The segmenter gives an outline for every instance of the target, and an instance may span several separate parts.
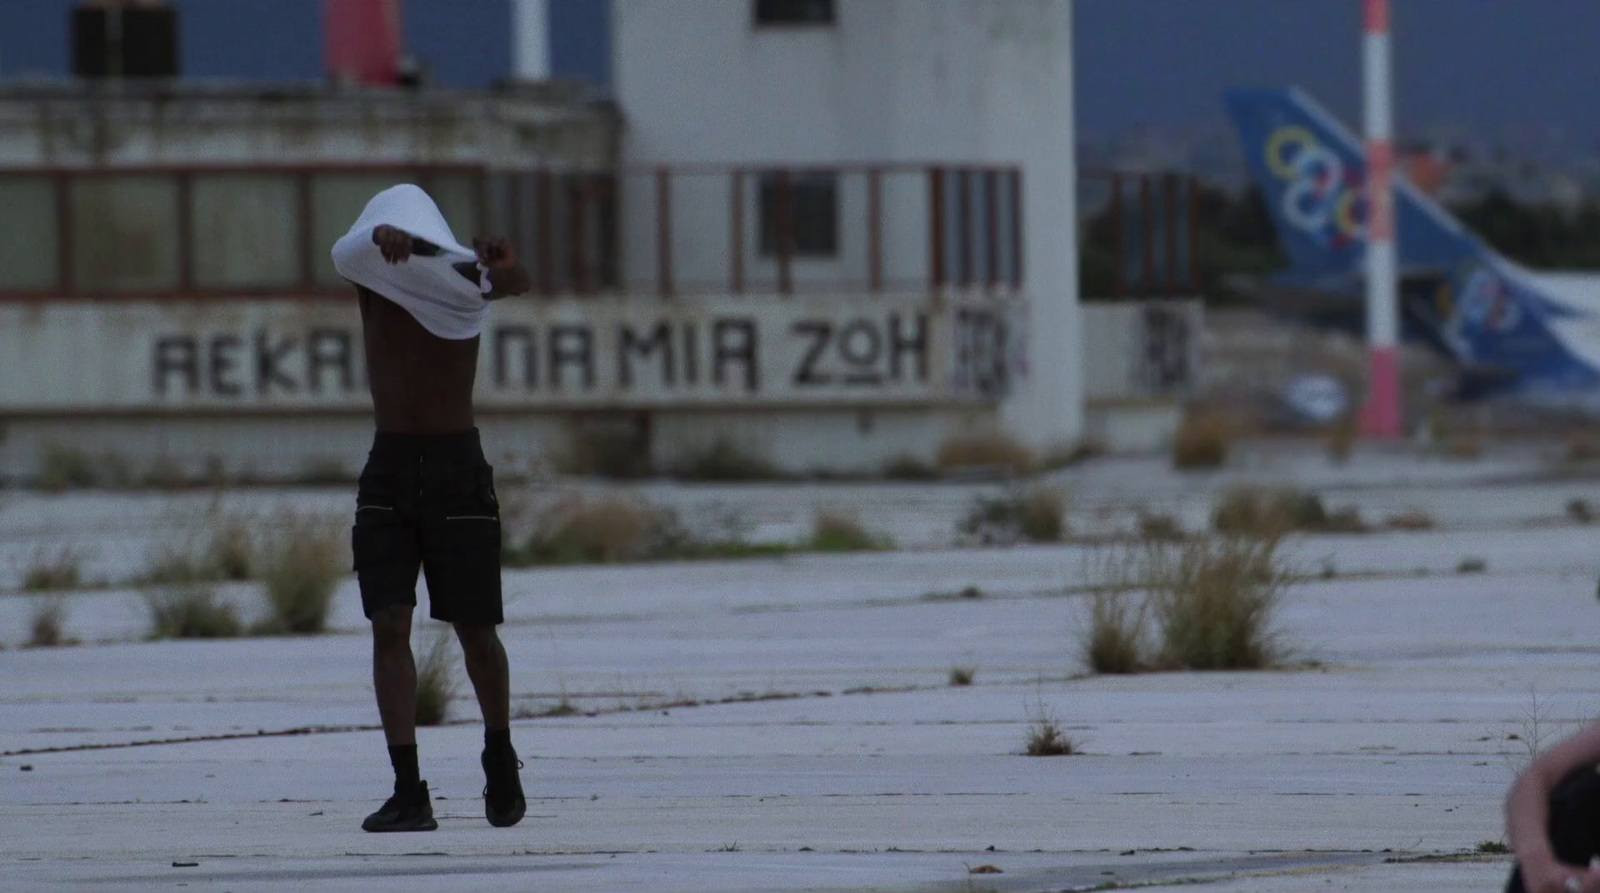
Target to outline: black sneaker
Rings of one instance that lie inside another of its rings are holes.
[[[395,794],[388,799],[380,809],[367,817],[362,824],[363,830],[370,832],[407,832],[436,830],[438,826],[433,814],[426,781],[422,781],[409,791],[403,790],[397,782]]]
[[[518,772],[523,766],[514,749],[509,747],[493,751],[484,749],[481,759],[487,781],[484,792],[487,822],[496,827],[509,827],[518,823],[525,815],[526,803]]]

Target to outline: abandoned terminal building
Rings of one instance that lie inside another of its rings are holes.
[[[787,471],[873,472],[904,456],[928,462],[951,436],[1000,430],[1041,451],[1103,437],[1138,442],[1152,422],[1098,422],[1087,409],[1086,379],[1107,379],[1123,358],[1106,354],[1085,375],[1084,340],[1122,345],[1127,313],[1106,315],[1105,332],[1086,339],[1077,283],[1071,3],[1064,0],[703,0],[631,0],[604,4],[603,85],[552,72],[550,47],[563,26],[554,3],[512,3],[513,68],[497,87],[464,91],[408,82],[383,21],[393,2],[326,0],[327,82],[267,84],[124,75],[0,80],[0,423],[0,471],[24,479],[60,450],[116,455],[123,464],[275,480],[358,465],[371,427],[355,301],[327,253],[373,193],[400,181],[418,183],[435,197],[460,239],[488,232],[509,236],[536,283],[533,295],[496,304],[481,345],[477,396],[490,460],[509,470],[594,461],[601,443],[661,469],[722,442]]]

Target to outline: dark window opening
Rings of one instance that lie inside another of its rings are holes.
[[[835,5],[833,0],[754,0],[755,25],[828,25],[835,23]]]
[[[796,175],[764,174],[760,184],[760,251],[763,256],[778,256],[780,242],[787,226],[791,256],[799,257],[835,257],[838,253],[838,183],[833,174],[808,174]],[[783,187],[787,182],[787,196]]]

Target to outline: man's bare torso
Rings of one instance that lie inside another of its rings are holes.
[[[416,434],[440,434],[466,430],[475,426],[472,402],[480,339],[449,340],[431,334],[402,307],[365,288],[358,287],[369,384],[374,403],[377,431]]]
[[[474,427],[472,402],[480,338],[448,339],[431,334],[408,310],[367,288],[357,285],[363,324],[363,336],[370,389],[373,396],[377,431],[406,434],[444,434],[465,431]],[[479,262],[454,263],[455,271],[482,289],[485,300],[527,292],[530,281],[506,238],[474,238],[473,244]],[[380,225],[373,230],[372,241],[388,264],[405,264],[413,254],[437,255],[439,247],[392,226]]]

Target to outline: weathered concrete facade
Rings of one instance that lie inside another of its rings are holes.
[[[357,468],[371,430],[357,315],[347,288],[325,274],[325,245],[370,193],[388,182],[416,179],[455,189],[445,210],[461,234],[486,227],[519,233],[529,265],[575,262],[586,234],[591,268],[659,250],[647,234],[630,241],[621,223],[610,241],[591,231],[607,218],[583,217],[550,175],[618,176],[619,118],[614,108],[547,84],[500,94],[345,92],[316,89],[135,91],[104,87],[25,86],[0,94],[0,196],[25,196],[50,216],[30,220],[15,201],[7,225],[31,239],[17,260],[60,255],[20,285],[0,275],[0,477],[25,480],[62,452],[91,457],[136,479],[161,471],[273,479]],[[782,297],[754,281],[743,295],[686,281],[668,297],[654,280],[603,279],[590,275],[538,276],[537,294],[497,305],[483,343],[478,398],[495,461],[521,470],[575,455],[597,433],[640,432],[637,448],[659,468],[723,441],[786,470],[871,472],[904,455],[930,461],[947,436],[995,427],[999,403],[1024,371],[1014,301],[923,288],[811,290],[806,280]],[[705,226],[680,226],[666,249],[685,259],[727,244],[728,207],[699,205]],[[884,221],[883,243],[915,245],[928,237],[926,216]],[[230,234],[214,230],[253,213],[256,227]],[[284,255],[277,266],[248,256],[270,246]],[[226,202],[207,209],[197,196],[221,190]],[[748,242],[755,246],[759,224],[751,209]],[[243,265],[230,280],[229,258]]]
[[[16,169],[226,165],[231,166],[284,165],[465,164],[491,167],[608,170],[615,166],[619,122],[613,108],[580,102],[577,91],[556,85],[532,85],[501,93],[342,91],[312,86],[269,89],[213,87],[185,83],[177,87],[109,83],[89,86],[49,84],[9,87],[0,93],[0,168]]]

